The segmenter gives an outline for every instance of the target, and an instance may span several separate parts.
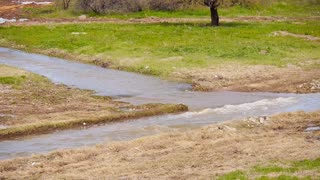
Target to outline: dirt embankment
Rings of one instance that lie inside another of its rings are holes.
[[[306,70],[300,67],[292,66],[281,68],[273,66],[259,65],[250,65],[228,64],[230,65],[225,65],[207,69],[192,69],[194,70],[187,69],[176,72],[172,74],[173,77],[192,80],[193,90],[206,91],[212,91],[227,90],[249,92],[276,92],[299,93],[313,93],[320,92],[320,69],[314,68]],[[314,61],[310,61],[310,63],[314,63]]]
[[[320,111],[310,113],[300,112],[280,114],[270,118],[252,118],[239,121],[228,122],[223,124],[213,125],[201,129],[180,133],[173,133],[143,138],[128,142],[122,142],[82,149],[59,151],[50,154],[4,161],[0,161],[0,178],[28,179],[32,178],[49,179],[81,179],[104,178],[108,179],[121,178],[153,179],[160,177],[164,179],[173,178],[187,179],[206,178],[213,178],[219,175],[235,170],[249,168],[259,164],[263,165],[272,161],[281,162],[320,158],[320,131],[305,132],[309,126],[320,126]],[[319,171],[308,171],[312,177],[320,176]]]

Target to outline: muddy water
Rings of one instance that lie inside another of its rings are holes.
[[[41,55],[30,54],[19,51],[4,48],[0,48],[0,63],[18,67],[47,77],[56,83],[60,83],[83,89],[88,89],[96,91],[100,95],[111,96],[120,100],[138,104],[154,102],[169,103],[182,103],[188,105],[192,111],[185,113],[146,118],[119,123],[115,123],[102,126],[72,130],[68,130],[45,135],[18,140],[4,141],[0,142],[0,159],[5,159],[14,157],[25,156],[35,153],[43,153],[62,148],[70,148],[91,145],[104,142],[133,139],[162,132],[182,131],[226,120],[262,115],[270,115],[275,113],[295,111],[299,110],[310,111],[316,110],[320,108],[320,94],[310,94],[306,95],[263,93],[216,92],[194,92],[190,91],[190,85],[161,80],[153,77],[102,68],[64,60]]]

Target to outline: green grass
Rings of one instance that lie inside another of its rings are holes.
[[[308,170],[319,169],[320,171],[320,158],[313,160],[308,160],[300,161],[292,163],[290,167],[286,167],[272,166],[259,166],[255,167],[255,171],[263,174],[276,173],[281,172],[294,173],[303,170]]]
[[[18,86],[22,84],[26,78],[26,76],[20,76],[16,77],[0,77],[0,84],[9,85]]]
[[[239,171],[234,171],[226,174],[218,178],[218,180],[246,180],[247,178],[247,177],[244,172],[237,170]]]
[[[273,31],[288,31],[293,33],[320,36],[320,21],[304,21],[304,24],[296,24],[289,21],[287,22],[251,22],[246,23],[242,22],[223,23],[221,27],[215,28],[199,23],[182,23],[170,24],[166,23],[158,24],[102,24],[104,23],[36,26],[12,27],[0,27],[0,37],[3,46],[11,46],[11,44],[24,45],[26,50],[32,51],[37,50],[57,49],[77,57],[84,56],[90,57],[92,60],[96,58],[111,62],[114,68],[118,68],[142,73],[163,76],[167,76],[172,72],[180,68],[204,68],[230,62],[255,65],[257,64],[281,66],[285,66],[288,64],[299,64],[306,60],[318,60],[320,57],[319,41],[310,41],[294,37],[271,36]],[[88,34],[80,35],[72,35],[71,32],[85,32]],[[260,52],[268,52],[263,54]]]
[[[274,165],[262,166],[257,166],[249,170],[245,171],[239,171],[239,170],[228,173],[218,178],[220,180],[233,180],[237,179],[242,180],[251,179],[252,175],[254,175],[256,180],[307,180],[316,179],[320,178],[320,158],[319,158],[312,160],[308,160],[298,161],[287,164],[283,166]],[[317,177],[305,176],[302,172],[304,171],[310,171],[316,173],[314,174],[318,174]],[[299,173],[303,176],[299,176],[293,175],[294,173],[299,174]],[[272,173],[272,176],[268,176],[271,175]]]

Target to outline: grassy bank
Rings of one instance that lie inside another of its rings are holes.
[[[188,110],[188,107],[181,105],[175,105],[155,104],[151,105],[145,105],[145,108],[135,107],[140,110],[133,112],[115,112],[109,115],[100,117],[94,117],[87,119],[80,119],[65,121],[44,122],[27,124],[13,127],[10,127],[6,129],[0,129],[0,140],[6,139],[10,139],[20,137],[24,137],[28,135],[33,135],[44,134],[59,130],[69,129],[73,128],[84,127],[105,123],[109,123],[116,122],[133,119],[137,119],[139,118],[159,115],[171,113],[183,112]]]
[[[303,37],[283,36],[275,33],[279,31],[289,32],[293,34],[320,37],[319,21],[302,21],[298,23],[294,21],[282,22],[224,22],[220,28],[214,28],[197,23],[149,24],[105,24],[101,23],[60,25],[50,25],[14,27],[0,27],[0,39],[3,46],[11,46],[15,44],[28,51],[36,51],[62,57],[71,58],[91,63],[102,63],[107,62],[110,67],[159,76],[168,77],[171,73],[186,68],[209,68],[220,64],[235,63],[250,65],[271,65],[281,67],[291,65],[304,66],[306,61],[314,67],[319,67],[320,50],[319,45],[319,40],[309,40]]]
[[[86,148],[70,150],[61,150],[45,155],[36,155],[32,157],[0,161],[0,178],[15,178],[28,179],[35,177],[49,179],[84,179],[93,178],[116,179],[122,178],[145,179],[156,179],[160,177],[164,179],[221,179],[225,180],[238,179],[316,179],[320,178],[319,169],[320,146],[319,139],[319,131],[307,133],[303,131],[312,124],[318,126],[320,122],[320,111],[310,113],[300,112],[279,114],[263,122],[243,120],[228,122],[185,132],[175,132],[137,139],[133,141],[104,144]]]
[[[107,97],[98,97],[94,96],[93,92],[70,88],[62,85],[53,84],[47,79],[41,76],[11,67],[0,65],[0,120],[0,125],[8,128],[0,130],[0,140],[38,134],[48,133],[54,131],[72,128],[85,127],[96,124],[107,123],[149,116],[186,111],[188,107],[181,105],[152,104],[137,106],[133,106],[127,103],[116,102]],[[122,108],[128,109],[129,111],[122,110]]]

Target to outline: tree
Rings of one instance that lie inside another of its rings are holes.
[[[218,11],[217,9],[219,5],[220,5],[218,0],[204,0],[204,4],[210,8],[211,14],[211,25],[214,26],[219,26],[219,18]]]

